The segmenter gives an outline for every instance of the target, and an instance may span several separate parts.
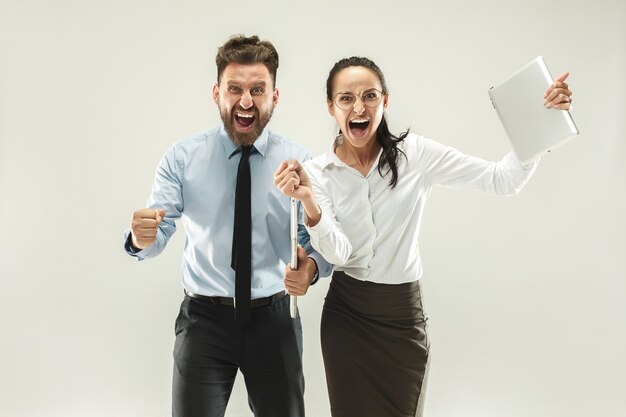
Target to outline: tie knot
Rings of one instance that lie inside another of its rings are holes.
[[[243,146],[241,147],[242,151],[242,157],[248,157],[250,154],[252,149],[252,145],[247,145],[249,146]]]

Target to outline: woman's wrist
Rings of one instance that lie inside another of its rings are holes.
[[[318,204],[312,191],[309,189],[305,196],[301,201],[303,205],[303,208],[306,214],[307,221],[307,225],[311,227],[316,225],[320,221],[321,217],[321,210]]]

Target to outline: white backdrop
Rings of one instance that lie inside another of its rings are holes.
[[[391,93],[388,114],[393,131],[410,129],[477,156],[497,160],[510,149],[485,91],[534,57],[543,54],[554,76],[569,69],[580,137],[547,156],[524,191],[517,197],[497,198],[463,190],[435,189],[426,210],[421,240],[425,273],[423,281],[432,347],[432,364],[426,406],[427,417],[481,416],[555,417],[622,416],[626,407],[626,255],[626,142],[625,138],[626,6],[622,0],[584,2],[528,0],[522,1],[281,1],[57,0],[0,0],[0,247],[0,415],[62,417],[109,416],[167,416],[170,412],[173,324],[182,296],[179,275],[183,233],[181,229],[160,258],[138,264],[123,253],[121,237],[133,210],[145,206],[158,159],[173,142],[216,125],[220,120],[209,91],[216,78],[214,59],[216,48],[234,33],[257,34],[275,43],[281,58],[277,82],[282,96],[270,126],[319,154],[330,147],[335,126],[324,106],[324,81],[333,62],[348,55],[365,55],[375,60],[385,72]],[[328,283],[326,279],[299,301],[304,325],[307,416],[327,417],[329,409],[318,338],[321,305]],[[244,390],[238,382],[227,416],[250,416]]]

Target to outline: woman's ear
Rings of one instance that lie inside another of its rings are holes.
[[[334,117],[334,111],[335,113],[334,105],[333,101],[327,99],[327,107],[330,115]]]

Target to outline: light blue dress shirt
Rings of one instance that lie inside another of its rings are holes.
[[[160,161],[147,207],[164,209],[167,213],[160,225],[154,244],[135,253],[126,244],[126,252],[140,260],[154,257],[161,253],[176,229],[176,220],[182,218],[186,233],[182,263],[182,283],[185,289],[194,293],[210,296],[235,297],[235,273],[231,266],[235,192],[237,171],[241,155],[241,147],[234,144],[222,126],[178,142],[169,149]],[[303,162],[312,158],[304,148],[266,128],[256,141],[250,156],[252,216],[252,266],[251,295],[253,299],[270,296],[284,289],[283,276],[285,267],[290,258],[290,200],[273,185],[274,172],[282,161],[296,159]],[[317,263],[320,276],[329,276],[333,268],[310,246],[308,233],[302,224],[302,208],[300,207],[298,242]],[[126,241],[131,230],[127,230],[124,236]]]

